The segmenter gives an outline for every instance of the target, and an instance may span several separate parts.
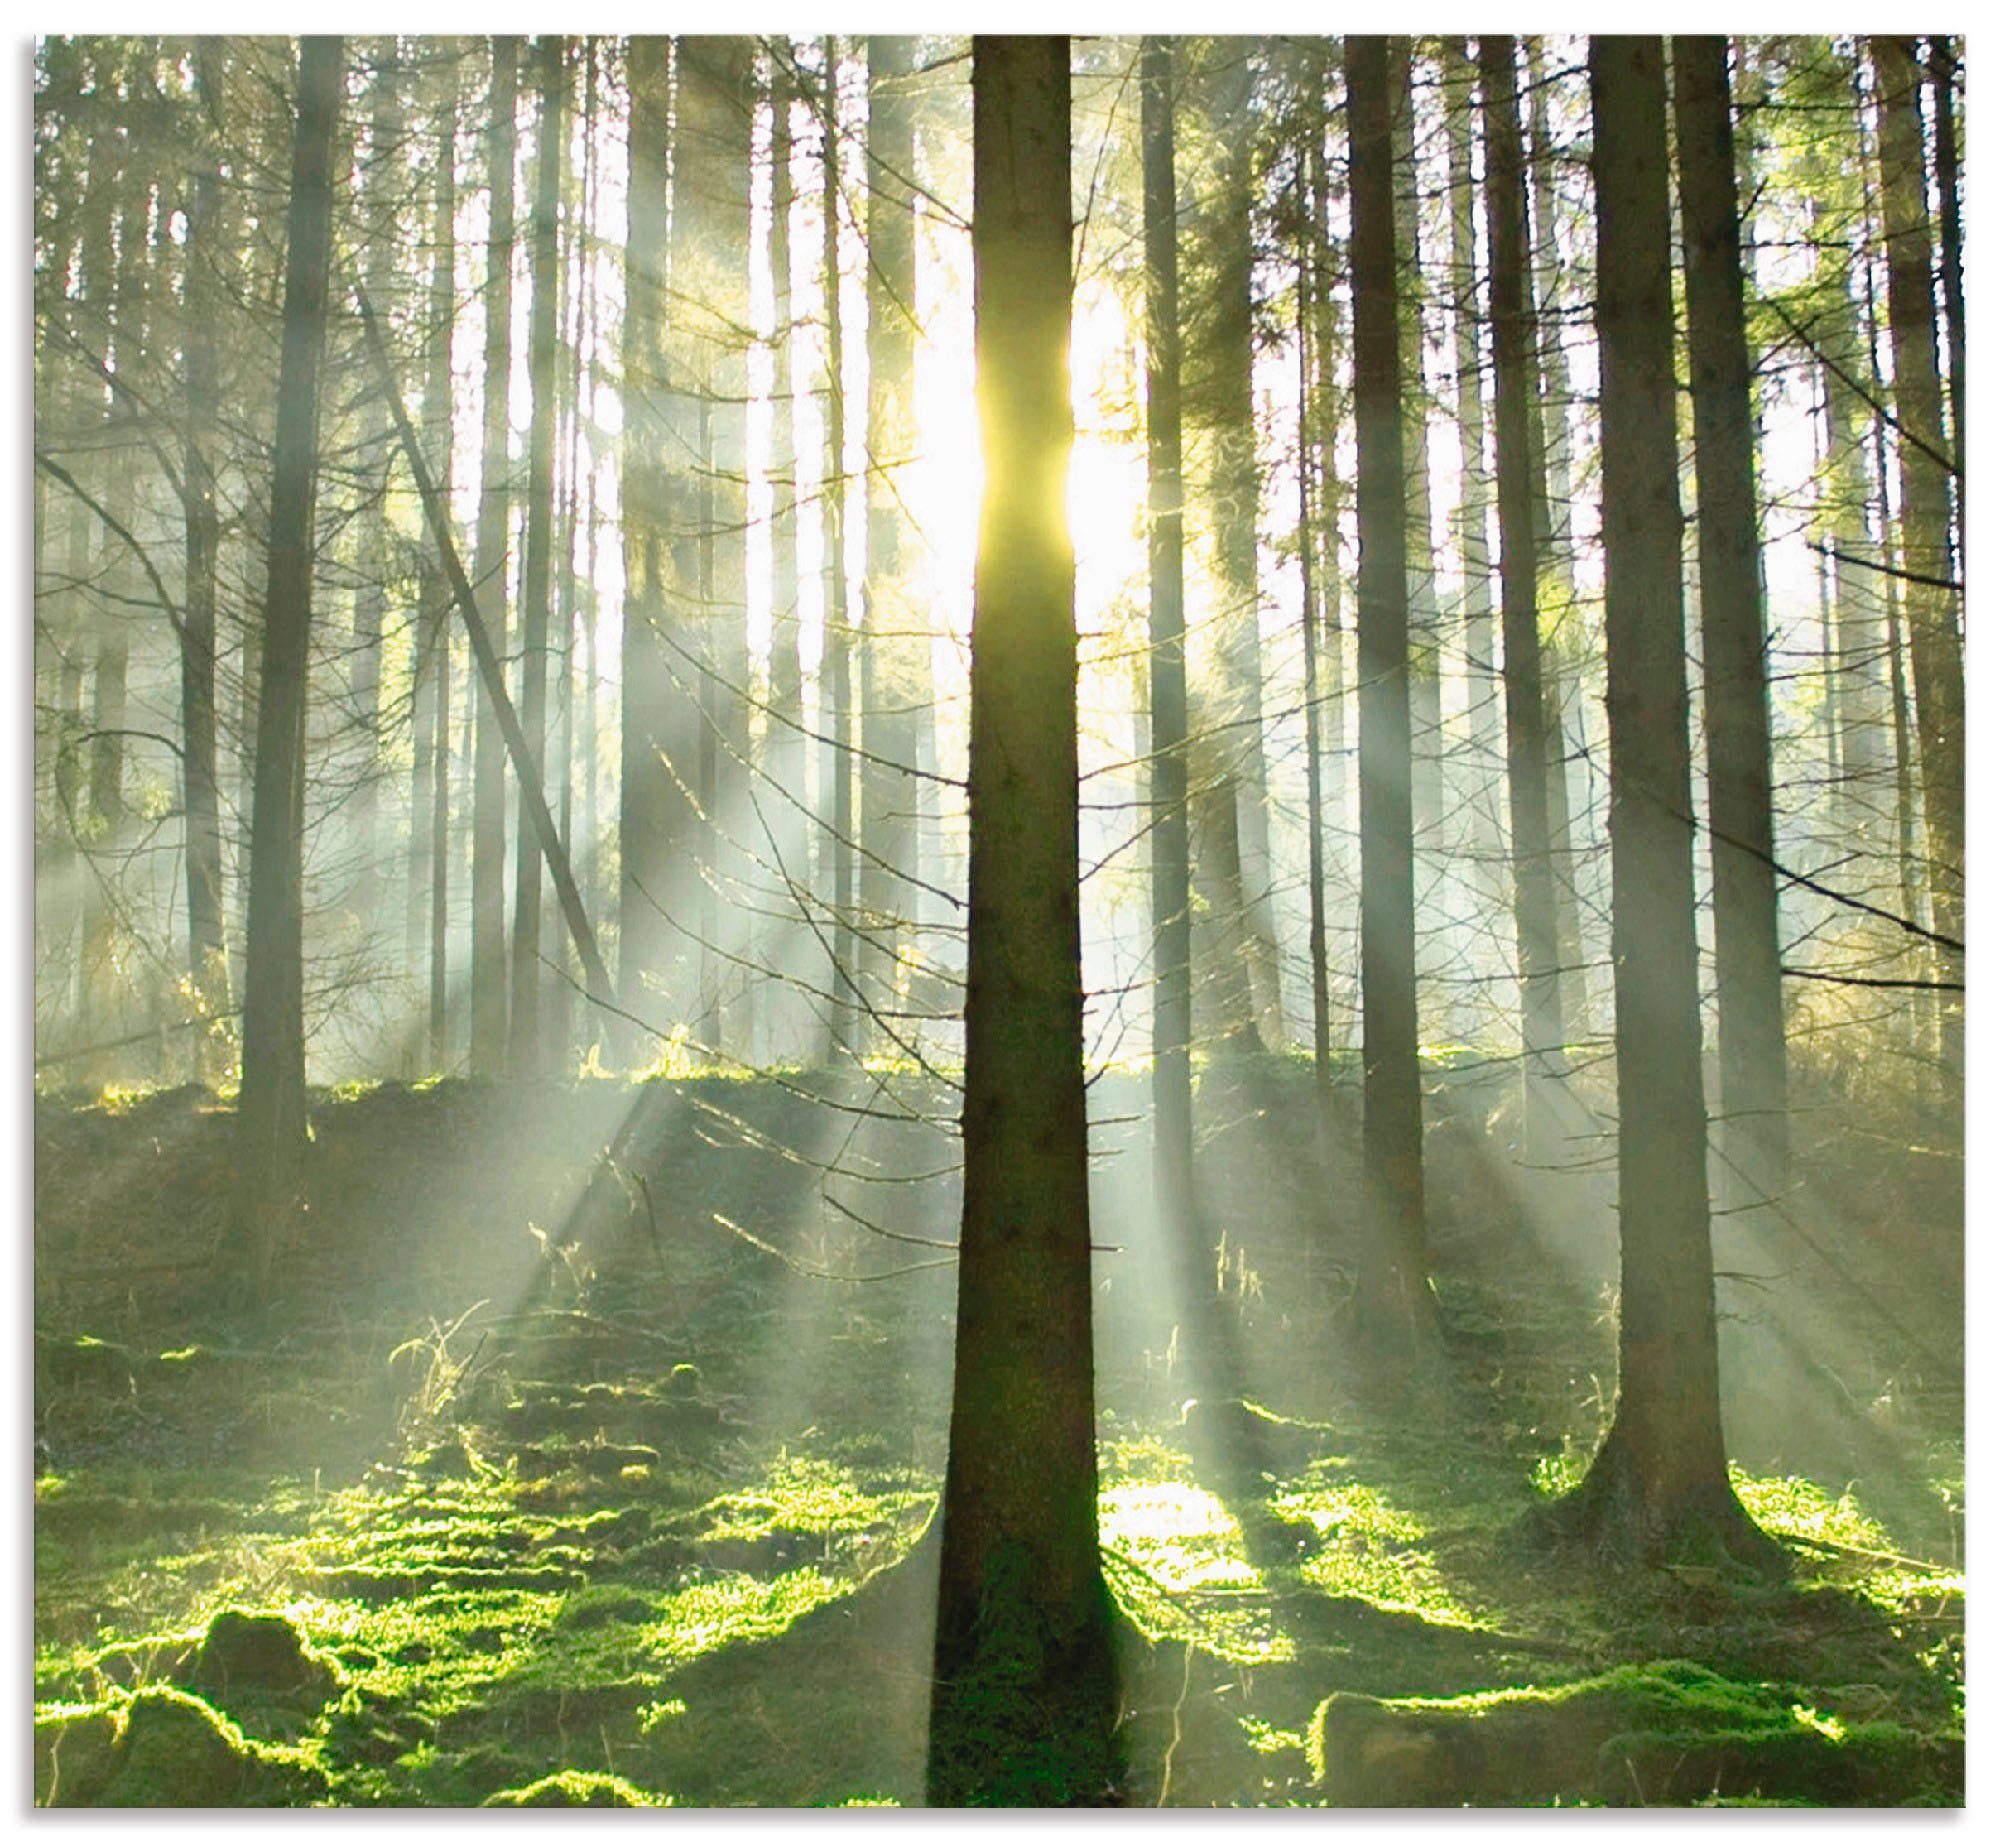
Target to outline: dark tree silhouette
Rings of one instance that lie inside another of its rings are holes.
[[[1078,874],[1074,560],[1063,511],[1071,432],[1068,353],[1071,288],[1069,41],[1059,37],[974,38],[974,341],[987,469],[974,588],[970,765],[971,852],[963,1130],[965,1182],[950,1447],[942,1501],[942,1547],[929,1765],[933,1803],[1073,1803],[1111,1800],[1118,1784],[1109,1597],[1099,1569]]]
[[[275,1241],[297,1204],[307,1146],[303,993],[303,848],[308,639],[311,625],[321,363],[329,311],[333,156],[344,69],[340,37],[301,38],[298,57],[296,118],[287,219],[283,317],[258,713],[244,1016],[244,1075],[239,1109],[243,1194],[237,1229],[222,1255],[261,1302],[268,1292]]]

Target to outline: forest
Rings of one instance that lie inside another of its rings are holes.
[[[1958,36],[954,36],[43,36],[33,50],[33,1802],[47,1806],[1881,1806],[1965,1801],[1965,62]]]

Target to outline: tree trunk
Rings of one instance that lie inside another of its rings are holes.
[[[217,771],[216,648],[217,572],[220,526],[214,488],[214,464],[219,393],[214,335],[217,306],[215,227],[219,173],[211,157],[194,173],[186,219],[183,364],[186,423],[183,453],[185,584],[180,651],[186,894],[192,987],[200,1013],[195,1064],[197,1079],[208,1080],[221,1071],[215,1054],[229,1007],[229,978],[224,936],[222,840]],[[197,69],[212,95],[208,49],[196,51]]]
[[[519,40],[506,36],[494,37],[486,153],[489,212],[485,269],[481,487],[475,542],[475,570],[482,620],[502,656],[508,649],[506,571],[510,505],[508,396],[511,371],[512,274]],[[506,819],[505,746],[491,700],[479,696],[474,751],[470,1066],[474,1077],[497,1077],[505,1067],[507,1035],[506,910],[504,879]],[[634,40],[634,59],[647,41]]]
[[[1727,45],[1723,38],[1678,36],[1674,42],[1674,94],[1698,501],[1703,677],[1719,1037],[1722,1158],[1732,1207],[1771,1200],[1786,1183],[1786,1052],[1773,850],[1770,719],[1750,360],[1744,321],[1741,239]]]
[[[1488,466],[1478,324],[1475,225],[1478,204],[1471,155],[1475,73],[1462,39],[1447,36],[1443,53],[1450,180],[1454,347],[1461,482],[1456,523],[1464,586],[1460,607],[1467,705],[1466,743],[1471,769],[1452,797],[1468,800],[1470,823],[1460,832],[1474,863],[1472,875],[1489,897],[1497,895],[1497,863],[1502,847],[1493,791],[1504,749],[1494,655],[1492,560],[1488,540],[1488,518],[1494,487]]]
[[[1354,1329],[1386,1353],[1407,1361],[1431,1352],[1438,1329],[1427,1271],[1414,919],[1407,488],[1389,43],[1384,38],[1346,38],[1351,203],[1357,486],[1361,555],[1358,597],[1361,780],[1364,1252],[1354,1303]]]
[[[1425,285],[1422,256],[1421,177],[1416,160],[1412,40],[1395,36],[1390,42],[1392,151],[1394,165],[1395,223],[1407,509],[1406,559],[1411,656],[1409,694],[1411,724],[1413,829],[1427,857],[1435,848],[1442,818],[1440,633],[1432,539],[1430,465],[1427,435],[1430,404],[1425,369]]]
[[[1523,1159],[1530,1173],[1546,1171],[1556,1152],[1551,1105],[1563,1037],[1554,877],[1549,846],[1548,747],[1539,618],[1539,576],[1533,512],[1534,451],[1531,432],[1535,319],[1527,292],[1528,201],[1521,140],[1514,40],[1506,36],[1486,36],[1480,42],[1487,219],[1496,386],[1495,408],[1508,788],[1523,1059]],[[1541,1185],[1530,1175],[1530,1195]]]
[[[567,75],[564,39],[550,34],[539,45],[540,76],[531,275],[529,379],[531,390],[528,522],[522,585],[523,628],[521,717],[538,790],[546,787],[545,750],[553,536],[556,396],[556,325],[560,281],[557,234],[566,138]],[[517,831],[516,885],[509,1006],[508,1069],[516,1079],[542,1073],[540,997],[544,974],[541,959],[542,857],[533,830],[524,787]]]
[[[1192,1007],[1187,733],[1188,721],[1183,565],[1184,509],[1182,477],[1181,356],[1174,131],[1175,112],[1174,47],[1170,38],[1146,37],[1141,48],[1141,116],[1146,272],[1146,410],[1149,513],[1149,813],[1151,825],[1151,924],[1154,960],[1152,1031],[1153,1166],[1156,1209],[1168,1246],[1187,1253],[1194,1238],[1191,1065]]]
[[[1551,580],[1554,600],[1543,664],[1551,866],[1554,877],[1559,961],[1558,993],[1566,1042],[1572,1021],[1589,1016],[1591,979],[1584,962],[1576,864],[1577,825],[1572,820],[1571,729],[1587,735],[1582,709],[1570,716],[1571,700],[1584,704],[1582,619],[1575,580],[1572,511],[1578,490],[1569,428],[1570,370],[1561,332],[1565,311],[1562,256],[1556,233],[1555,155],[1548,125],[1547,75],[1538,38],[1526,40],[1531,84],[1531,297],[1536,316],[1539,391],[1528,412],[1539,580]]]
[[[1213,795],[1217,823],[1203,828],[1202,853],[1216,858],[1211,881],[1237,914],[1224,919],[1225,932],[1238,939],[1253,1011],[1222,1016],[1226,1039],[1242,1047],[1275,1046],[1286,1039],[1270,892],[1273,876],[1263,714],[1263,670],[1257,529],[1262,485],[1256,450],[1253,307],[1253,176],[1249,136],[1227,131],[1221,138],[1215,221],[1215,252],[1205,333],[1193,347],[1203,360],[1202,392],[1211,429],[1209,480],[1216,571],[1219,696],[1207,701],[1204,724],[1220,726],[1208,749],[1226,783],[1234,814],[1222,814],[1223,788]],[[1239,122],[1250,98],[1249,40],[1233,40],[1211,76],[1210,110],[1217,122]]]
[[[829,833],[834,958],[829,1003],[830,1047],[836,1057],[852,1051],[859,1038],[854,809],[852,638],[847,599],[844,343],[839,252],[841,197],[837,44],[830,34],[824,41],[825,85],[821,100],[822,178],[822,297],[826,323],[826,399],[823,544],[827,572],[820,705],[826,735],[823,822]]]
[[[335,35],[300,39],[297,112],[292,163],[257,736],[244,1017],[244,1069],[239,1109],[240,1167],[245,1192],[237,1242],[223,1254],[224,1272],[244,1273],[257,1301],[267,1303],[276,1237],[300,1199],[306,1140],[306,1106],[303,998],[303,835],[308,646],[311,614],[321,359],[328,316],[332,203],[332,157],[343,84],[342,40]]]
[[[1878,146],[1888,270],[1889,320],[1898,440],[1904,610],[1908,620],[1924,815],[1930,842],[1930,895],[1935,928],[1956,941],[1964,938],[1964,683],[1957,592],[1944,585],[1953,580],[1949,493],[1951,483],[1936,354],[1936,312],[1918,78],[1909,40],[1882,36],[1870,40],[1880,121]],[[1963,1005],[1946,999],[1945,1067],[1955,1074],[1963,1070]]]
[[[1750,1557],[1763,1542],[1731,1492],[1722,1442],[1707,1185],[1692,847],[1690,760],[1683,624],[1664,56],[1658,37],[1595,37],[1590,50],[1598,252],[1597,330],[1602,361],[1603,487],[1609,718],[1621,1265],[1620,1388],[1613,1426],[1565,1514],[1590,1535],[1652,1554],[1716,1547]]]
[[[909,89],[918,44],[910,37],[871,36],[868,41],[869,81],[867,229],[868,298],[867,562],[863,593],[863,638],[860,651],[862,857],[859,898],[867,929],[864,988],[879,1006],[896,1010],[907,991],[917,845],[917,783],[911,771],[918,764],[918,710],[932,699],[925,612],[911,592],[904,546],[904,496],[918,446],[913,387],[917,336],[914,114]]]
[[[1099,1568],[1078,876],[1076,664],[1072,551],[1062,512],[1071,436],[1068,348],[1071,289],[1069,72],[1066,38],[974,38],[974,354],[987,468],[975,580],[972,646],[965,1172],[951,1440],[945,1482],[928,1787],[934,1805],[1100,1803],[1115,1800],[1119,1778],[1110,1599]]]

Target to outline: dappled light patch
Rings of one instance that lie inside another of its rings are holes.
[[[1109,1558],[1107,1581],[1121,1609],[1150,1639],[1191,1642],[1219,1657],[1248,1664],[1290,1655],[1290,1644],[1273,1619],[1263,1577],[1248,1558],[1240,1525],[1221,1499],[1190,1481],[1117,1484],[1099,1495],[1100,1539]]]

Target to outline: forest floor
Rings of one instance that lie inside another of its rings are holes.
[[[503,1088],[456,1082],[316,1095],[309,1213],[263,1319],[219,1309],[208,1266],[234,1179],[231,1112],[201,1092],[42,1097],[36,1104],[36,1799],[40,1803],[817,1803],[921,1801],[937,1490],[949,1400],[955,1182],[947,1091],[883,1073],[867,1120],[858,1093],[813,1075]],[[1957,1803],[1963,1789],[1962,1255],[1958,1147],[1929,1142],[1924,1109],[1830,1094],[1799,1110],[1799,1186],[1781,1223],[1719,1225],[1731,1427],[1740,1495],[1793,1560],[1782,1583],[1692,1563],[1640,1573],[1543,1541],[1534,1513],[1586,1463],[1613,1395],[1615,1235],[1603,1143],[1579,1107],[1576,1168],[1527,1204],[1503,1152],[1511,1105],[1506,1068],[1431,1066],[1427,1170],[1446,1363],[1413,1392],[1339,1346],[1339,1303],[1352,1279],[1355,1107],[1347,1069],[1327,1169],[1312,1149],[1310,1068],[1275,1057],[1208,1069],[1200,1093],[1201,1167],[1234,1386],[1172,1334],[1163,1254],[1148,1226],[1143,1077],[1108,1074],[1093,1084],[1103,1545],[1123,1621],[1127,1800],[1140,1803]]]

